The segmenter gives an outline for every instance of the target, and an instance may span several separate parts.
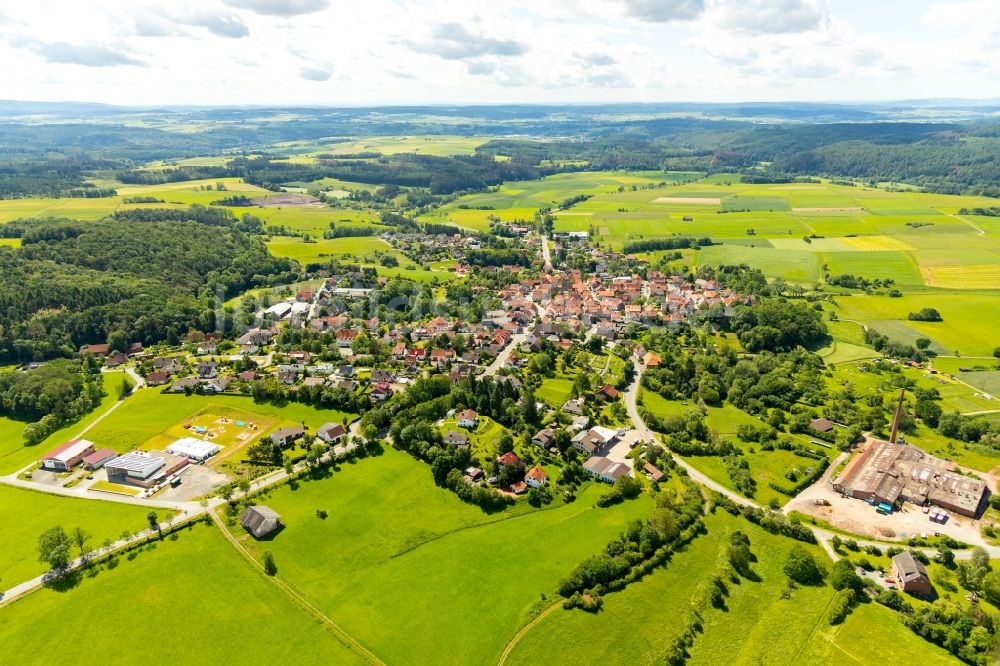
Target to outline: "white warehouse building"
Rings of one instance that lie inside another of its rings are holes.
[[[164,450],[170,454],[185,457],[194,461],[200,462],[205,460],[219,452],[222,448],[221,446],[202,440],[190,437],[186,437],[175,441]]]

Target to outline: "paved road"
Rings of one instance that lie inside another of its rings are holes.
[[[540,237],[545,270],[550,271],[553,269],[550,252],[548,244],[548,239],[543,234]]]
[[[640,415],[637,406],[637,401],[642,373],[644,369],[641,363],[636,362],[633,382],[626,388],[625,397],[626,410],[635,427],[640,433],[643,439],[650,442],[659,441],[655,432],[648,427]],[[686,470],[689,476],[697,482],[728,497],[738,503],[751,506],[760,506],[751,500],[741,496],[719,484],[680,458],[671,453],[672,458],[676,464]]]
[[[51,575],[52,572],[47,572],[0,593],[0,608],[7,606],[18,598],[36,590],[42,587]],[[106,548],[102,547],[89,554],[91,558],[101,557],[121,551],[148,537],[155,535],[159,531],[148,528],[126,539],[119,539]],[[199,512],[193,515],[181,516],[159,524],[160,529],[170,531],[200,517],[205,508],[199,507]],[[80,568],[85,562],[84,558],[78,557],[71,561],[66,568],[67,572]]]
[[[635,426],[646,441],[658,441],[656,433],[649,428],[641,418],[637,408],[637,397],[643,369],[640,364],[636,364],[635,378],[626,391],[625,396],[627,413]],[[704,486],[716,491],[740,504],[762,508],[758,503],[737,494],[714,481],[675,455],[670,454],[675,463],[687,471],[690,478]],[[835,562],[840,557],[833,549],[830,542],[835,533],[809,525],[819,543]],[[873,541],[854,536],[848,537],[841,535],[841,539],[853,539],[861,546],[875,546],[884,549],[891,545],[901,546],[901,544]],[[847,454],[838,457],[829,467],[819,482],[827,482],[835,467]],[[961,560],[971,559],[973,549],[955,550],[956,559]],[[1000,546],[985,546],[991,558],[1000,558]],[[938,552],[934,549],[920,549],[931,558]]]

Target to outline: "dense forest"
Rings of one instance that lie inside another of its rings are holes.
[[[653,169],[735,172],[776,179],[805,174],[907,182],[938,192],[1000,195],[1000,125],[988,119],[993,107],[983,107],[976,122],[887,122],[893,111],[859,106],[785,103],[750,105],[603,105],[591,107],[528,107],[524,106],[424,108],[427,117],[418,123],[412,119],[421,109],[254,109],[252,125],[244,122],[251,112],[234,109],[202,109],[155,112],[170,124],[183,121],[200,130],[183,132],[121,123],[129,110],[43,109],[63,121],[31,124],[15,116],[0,129],[0,198],[32,196],[91,196],[110,193],[85,187],[84,174],[113,176],[123,183],[150,184],[237,175],[264,187],[333,177],[358,182],[424,187],[438,194],[480,189],[500,182],[582,169]],[[382,156],[366,152],[336,156],[325,153],[316,164],[289,163],[263,156],[262,150],[281,141],[322,139],[327,144],[358,136],[436,134],[495,137],[470,156],[439,157],[413,154]],[[226,153],[234,159],[222,166],[171,167],[171,159]],[[164,160],[168,166],[153,171],[136,168],[152,160]],[[928,119],[963,117],[953,109],[924,116]],[[898,118],[922,116],[920,108]],[[74,112],[82,121],[66,122]],[[118,124],[107,121],[106,115],[114,115]],[[511,159],[497,162],[497,154]]]
[[[226,325],[216,321],[215,300],[252,287],[289,279],[293,273],[290,262],[270,256],[263,241],[234,227],[211,226],[192,221],[150,222],[110,219],[83,223],[62,219],[15,222],[14,226],[22,230],[22,248],[0,248],[0,361],[38,360],[70,355],[84,343],[104,342],[115,332],[132,341],[151,343],[166,339],[175,342],[190,330],[213,331]]]

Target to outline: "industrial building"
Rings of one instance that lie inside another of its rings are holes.
[[[149,488],[160,482],[189,464],[189,460],[185,457],[181,457],[158,451],[145,452],[139,451],[134,451],[113,459],[105,464],[108,480],[112,482]]]
[[[42,469],[49,471],[66,472],[82,462],[85,457],[95,452],[95,445],[90,441],[83,439],[73,439],[51,451],[40,459]]]
[[[197,462],[201,462],[221,451],[222,447],[216,444],[202,440],[190,437],[185,437],[175,441],[164,450],[171,455],[184,457]]]
[[[969,517],[978,516],[985,507],[989,494],[986,483],[980,479],[963,475],[955,470],[955,463],[929,455],[914,445],[897,440],[903,405],[903,393],[901,393],[889,441],[867,437],[854,458],[833,482],[834,490],[846,496],[864,500],[872,504],[891,507],[903,502],[909,502],[921,506],[933,505]]]
[[[962,475],[954,470],[954,463],[929,455],[919,448],[907,443],[895,443],[869,438],[857,455],[834,481],[834,490],[848,496],[864,500],[874,504],[885,503],[892,506],[905,501],[921,506],[932,505],[966,516],[976,517],[985,506],[988,495],[986,483],[979,479]]]

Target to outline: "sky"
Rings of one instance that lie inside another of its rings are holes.
[[[127,105],[296,105],[463,104],[678,101],[867,101],[953,97],[1000,98],[1000,0],[201,0],[193,3],[182,0],[0,0],[0,98],[48,101],[85,101]]]

